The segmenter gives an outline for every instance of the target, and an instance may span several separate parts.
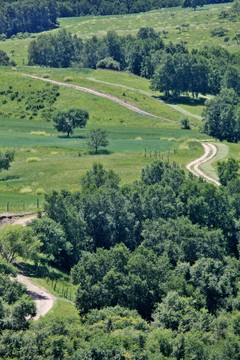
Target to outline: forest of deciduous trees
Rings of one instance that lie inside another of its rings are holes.
[[[11,37],[11,36],[21,32],[26,32],[30,33],[43,31],[51,29],[57,25],[57,20],[58,12],[55,0],[34,0],[12,1],[8,1],[0,0],[0,30],[1,38],[4,39],[3,34],[7,37]]]
[[[201,180],[185,174],[183,170],[162,161],[155,161],[142,170],[141,179],[133,184],[119,186],[120,177],[112,171],[106,171],[101,164],[95,164],[82,179],[83,189],[81,193],[53,192],[46,196],[45,216],[35,220],[27,227],[41,246],[42,259],[61,268],[70,265],[73,283],[78,284],[76,303],[81,318],[67,321],[46,319],[34,324],[26,322],[27,331],[17,326],[4,325],[0,338],[0,356],[4,358],[30,360],[41,359],[108,360],[122,360],[126,359],[143,360],[169,359],[174,360],[202,359],[207,360],[237,360],[240,355],[239,327],[240,323],[239,256],[239,194],[240,180],[237,172],[239,167],[230,160],[219,167],[219,171],[228,170],[223,179],[224,184],[218,188]],[[7,271],[14,272],[9,264],[2,262],[0,268],[2,274]],[[4,309],[6,309],[6,297],[11,291],[0,292]]]

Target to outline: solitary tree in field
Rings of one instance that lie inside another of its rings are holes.
[[[87,121],[89,118],[89,114],[86,110],[78,109],[71,109],[67,111],[60,111],[56,113],[53,117],[53,120],[55,124],[55,128],[60,132],[67,133],[67,138],[71,134],[72,134],[74,129],[78,127],[82,128],[86,126]]]
[[[95,154],[99,153],[98,152],[99,147],[106,147],[108,144],[109,143],[107,139],[107,132],[103,130],[99,129],[93,129],[95,130],[91,130],[88,136],[88,139],[87,144],[90,148],[94,148],[95,150]]]
[[[1,171],[2,170],[8,170],[12,161],[14,160],[14,151],[9,149],[4,152],[1,152],[0,150],[0,173]]]

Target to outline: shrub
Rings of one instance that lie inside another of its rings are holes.
[[[112,58],[110,57],[106,57],[98,62],[96,66],[98,68],[113,70],[120,71],[120,63],[116,61]]]

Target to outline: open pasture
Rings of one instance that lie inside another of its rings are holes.
[[[102,162],[106,169],[113,169],[120,175],[123,183],[129,183],[139,178],[143,167],[148,163],[160,156],[169,161],[176,161],[183,166],[203,152],[200,144],[191,143],[191,139],[199,139],[207,137],[199,133],[197,127],[190,130],[181,130],[178,122],[171,123],[145,116],[139,115],[108,100],[63,87],[59,88],[60,95],[54,103],[54,108],[65,110],[74,106],[87,109],[90,114],[90,119],[85,129],[77,129],[68,140],[64,134],[58,133],[49,119],[43,119],[41,110],[37,112],[36,116],[25,110],[25,100],[30,96],[42,94],[43,89],[51,88],[43,82],[25,77],[15,72],[11,73],[3,72],[0,74],[2,87],[6,91],[12,86],[11,93],[2,95],[0,100],[0,141],[2,149],[9,146],[16,148],[15,160],[8,171],[3,171],[0,175],[0,212],[6,211],[8,202],[10,211],[31,210],[36,209],[38,199],[42,208],[45,193],[54,189],[59,190],[63,188],[70,190],[80,190],[80,177],[92,166],[93,162]],[[89,129],[100,127],[108,132],[109,145],[105,151],[98,155],[92,155],[90,150],[86,145],[86,139]],[[11,94],[17,92],[24,94],[25,98],[20,102],[10,99]],[[141,88],[140,83],[144,83],[142,89],[146,90],[146,84],[144,79],[133,77],[134,86]],[[59,69],[56,73],[57,78],[72,72],[61,72]],[[122,74],[122,83],[128,83],[127,74]],[[180,119],[182,114],[169,108]],[[143,96],[137,90],[136,95]],[[1,101],[7,99],[6,105]],[[54,77],[54,69],[50,75]],[[146,96],[146,100],[152,98]],[[104,72],[107,76],[109,72]],[[145,158],[145,148],[147,153]]]

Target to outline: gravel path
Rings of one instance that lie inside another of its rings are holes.
[[[37,320],[38,320],[40,316],[44,316],[53,306],[56,299],[56,298],[45,289],[37,286],[32,283],[29,278],[26,277],[22,275],[18,274],[17,279],[20,283],[24,284],[27,288],[27,292],[32,296],[36,304],[37,308],[37,315],[32,319]]]
[[[94,90],[89,88],[84,87],[70,84],[49,79],[27,74],[23,74],[21,75],[25,76],[51,83],[61,86],[72,88],[76,90],[82,91],[94,95],[105,98],[133,111],[141,115],[148,116],[166,121],[175,123],[176,121],[171,120],[163,117],[158,116],[143,110],[133,105],[126,103],[123,101],[114,96],[105,94]]]
[[[91,81],[101,83],[118,87],[132,91],[136,91],[150,97],[153,97],[154,95],[153,93],[127,86],[119,84],[117,84],[96,79],[93,77],[88,77],[87,79]],[[159,101],[179,112],[180,112],[185,115],[193,117],[199,120],[202,120],[202,117],[198,115],[193,114],[186,110],[181,108],[179,105],[169,104],[159,99]]]
[[[210,143],[203,143],[204,142],[201,143],[204,148],[205,152],[203,156],[193,161],[186,166],[186,167],[190,172],[199,177],[200,176],[204,177],[207,181],[212,182],[218,186],[222,185],[219,182],[205,174],[202,170],[199,169],[199,166],[205,163],[210,160],[216,155],[217,151],[217,150],[216,146]]]
[[[27,223],[30,222],[36,218],[37,218],[37,215],[32,215],[32,216],[20,218],[16,220],[14,220],[13,224],[15,225],[19,225],[26,226]]]
[[[53,306],[56,299],[52,294],[45,289],[41,287],[37,286],[32,283],[30,278],[26,278],[28,277],[18,274],[17,279],[20,283],[24,284],[27,288],[28,293],[32,296],[36,304],[37,308],[37,315],[32,319],[37,320],[38,320],[40,316],[44,316]],[[16,225],[16,224],[24,226],[29,222],[36,218],[36,215],[32,215],[27,217],[18,219],[13,222],[12,225]]]

